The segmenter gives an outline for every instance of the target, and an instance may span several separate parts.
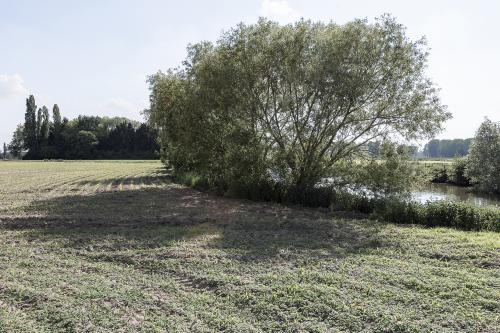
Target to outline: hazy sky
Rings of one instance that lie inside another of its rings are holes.
[[[455,118],[445,124],[446,129],[439,138],[471,137],[485,116],[493,120],[500,119],[500,0],[456,1],[424,1],[380,0],[376,1],[296,0],[265,0],[241,1],[233,0],[189,1],[119,0],[53,1],[0,0],[0,142],[9,141],[16,124],[23,122],[27,94],[34,94],[38,105],[51,106],[58,102],[63,116],[71,118],[79,114],[100,115],[118,115],[141,120],[140,111],[148,106],[147,75],[179,65],[185,56],[185,45],[203,40],[216,40],[222,30],[228,29],[239,22],[254,23],[260,15],[285,23],[301,18],[342,23],[358,18],[366,18],[370,20],[384,13],[391,13],[408,28],[408,33],[412,38],[427,37],[430,50],[428,74],[441,89],[441,97]]]

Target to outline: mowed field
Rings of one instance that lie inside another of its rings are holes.
[[[443,228],[429,228],[388,224],[326,211],[251,202],[213,196],[172,183],[159,162],[96,161],[92,162],[0,162],[0,332],[212,332],[217,331],[250,332],[272,331],[283,332],[428,332],[500,332],[500,234],[485,232],[467,232]]]

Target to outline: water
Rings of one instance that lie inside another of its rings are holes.
[[[476,193],[472,192],[470,188],[455,186],[447,184],[438,184],[430,183],[418,191],[414,191],[412,194],[413,200],[423,203],[430,201],[444,200],[459,201],[464,201],[479,206],[493,206],[500,207],[500,196],[496,196]]]

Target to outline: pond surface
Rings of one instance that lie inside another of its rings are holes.
[[[447,184],[442,184],[430,183],[419,190],[412,193],[413,199],[418,202],[424,203],[428,201],[446,200],[457,201],[464,201],[479,206],[493,206],[500,207],[500,196],[496,196],[476,193],[472,192],[470,188],[455,186]]]

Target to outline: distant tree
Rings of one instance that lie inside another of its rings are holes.
[[[53,150],[54,157],[60,157],[62,153],[63,147],[62,137],[61,135],[63,127],[60,110],[57,104],[54,104],[52,111],[52,118],[53,120],[49,135],[49,145],[51,145]]]
[[[42,110],[43,109],[39,108],[37,113],[36,130],[36,139],[37,137],[36,144],[36,151],[38,152],[40,145],[42,135],[41,130],[42,132]]]
[[[424,150],[424,154],[429,157],[438,157],[440,153],[439,146],[439,140],[435,139],[434,139],[432,140],[431,140],[425,145]]]
[[[159,150],[159,146],[157,140],[158,136],[158,132],[154,129],[146,124],[141,124],[136,131],[135,136],[135,151],[141,151],[154,152]]]
[[[24,148],[30,150],[35,150],[37,145],[37,127],[36,112],[37,108],[34,96],[30,95],[26,102],[26,106],[25,121],[23,129],[24,137],[23,141],[24,143]]]
[[[77,129],[80,131],[84,131],[95,132],[98,130],[100,122],[101,122],[101,118],[97,116],[93,116],[80,115],[77,119],[73,120]]]
[[[468,139],[458,139],[448,140],[444,139],[442,140],[434,139],[430,141],[425,145],[424,150],[424,155],[428,157],[460,157],[464,156],[468,154],[470,143],[471,145],[472,139],[470,138]]]
[[[8,147],[9,150],[12,156],[16,158],[21,158],[22,153],[24,146],[25,148],[24,141],[24,129],[23,125],[18,125],[16,129],[13,134],[13,137]]]
[[[76,146],[75,147],[75,152],[78,158],[87,159],[92,158],[92,154],[95,147],[97,146],[98,142],[97,138],[94,133],[90,132],[91,131],[80,130],[77,134]]]
[[[472,144],[465,173],[476,185],[479,190],[489,192],[500,193],[500,122],[496,122],[486,119],[481,125],[477,131]]]
[[[159,148],[157,142],[158,132],[145,124],[122,117],[105,117],[81,115],[74,119],[62,118],[60,110],[57,104],[52,107],[53,122],[51,122],[48,108],[44,106],[37,110],[34,97],[31,95],[27,100],[27,106],[24,125],[19,125],[14,133],[13,138],[9,146],[13,156],[21,157],[23,149],[27,150],[23,158],[30,159],[66,158],[71,159],[120,158],[156,158]],[[0,159],[2,156],[2,150],[0,145]]]
[[[54,132],[60,134],[62,123],[61,117],[60,110],[57,104],[54,104],[52,112],[53,114],[53,120]]]
[[[50,119],[49,112],[46,106],[43,106],[42,109],[41,119],[40,134],[40,140],[39,140],[42,145],[46,145],[48,142],[49,133],[50,127]]]

